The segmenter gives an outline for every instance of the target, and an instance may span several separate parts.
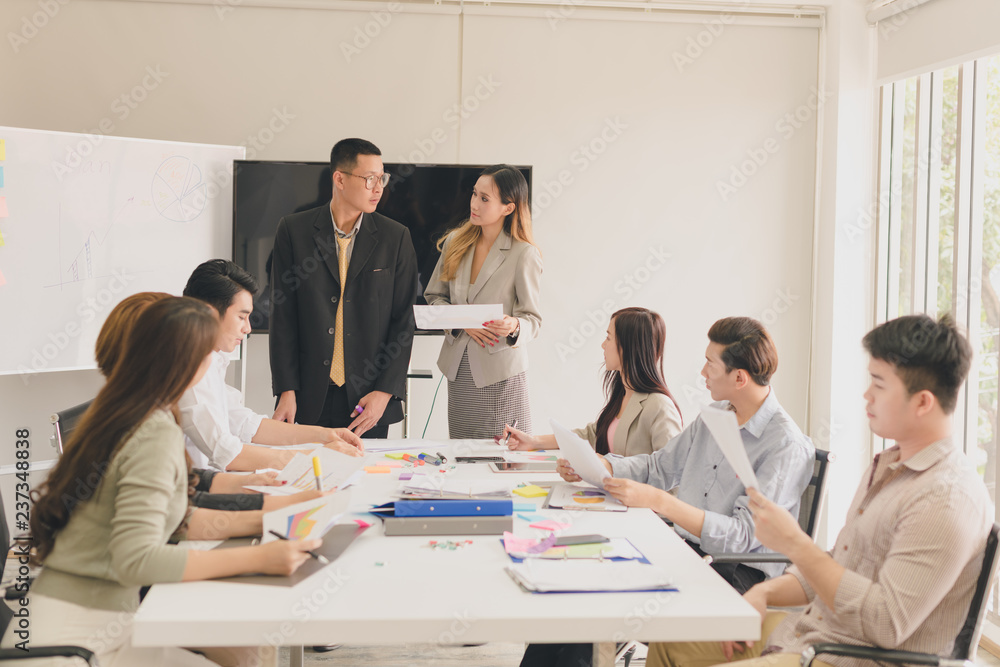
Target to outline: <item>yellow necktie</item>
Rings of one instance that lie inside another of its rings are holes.
[[[345,383],[344,341],[343,326],[344,296],[348,265],[347,250],[351,241],[351,237],[342,237],[337,235],[338,247],[338,261],[341,287],[336,316],[335,327],[335,338],[333,355],[331,366],[330,377],[334,384],[342,387]]]

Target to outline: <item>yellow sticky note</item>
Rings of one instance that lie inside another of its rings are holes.
[[[513,493],[526,498],[531,498],[544,496],[548,494],[548,491],[534,484],[514,489]]]
[[[5,160],[5,140],[1,139],[0,140],[0,160]]]
[[[389,473],[392,469],[388,466],[366,466],[364,470],[368,473]]]
[[[404,456],[404,452],[397,452],[393,453],[385,453],[385,457],[396,460],[402,460],[403,456]]]
[[[5,196],[0,196],[0,218],[4,218],[8,217],[8,210]]]
[[[4,238],[2,234],[2,232],[0,232],[0,247],[6,246],[5,245],[5,243]]]

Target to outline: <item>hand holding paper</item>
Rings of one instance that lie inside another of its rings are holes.
[[[563,457],[568,461],[576,473],[585,481],[595,487],[603,488],[603,480],[611,476],[598,454],[593,450],[588,442],[559,424],[554,420],[549,420]]]
[[[708,428],[731,466],[746,488],[759,488],[755,473],[747,456],[734,412],[706,406],[701,413],[701,418]]]
[[[474,304],[452,305],[438,304],[440,305],[413,306],[417,329],[441,330],[458,329],[480,329],[485,321],[502,320],[504,316],[501,304]]]

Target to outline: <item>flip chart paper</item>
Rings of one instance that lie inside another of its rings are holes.
[[[754,471],[747,456],[740,432],[735,413],[729,410],[723,410],[711,407],[705,407],[701,413],[701,417],[730,464],[743,484],[747,488],[759,488]]]
[[[584,481],[598,488],[603,488],[603,480],[611,476],[598,454],[593,450],[588,442],[559,424],[554,420],[550,420],[562,457],[566,459],[574,470]]]
[[[437,305],[413,306],[417,328],[428,330],[457,329],[483,329],[483,323],[492,320],[499,320],[503,318],[502,304],[469,304],[467,305]]]

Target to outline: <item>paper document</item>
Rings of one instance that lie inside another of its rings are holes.
[[[338,518],[348,510],[350,501],[350,491],[340,491],[327,496],[268,512],[263,515],[262,543],[267,543],[279,539],[270,533],[271,529],[291,540],[316,539],[321,537],[331,528]]]
[[[576,484],[563,483],[554,486],[548,500],[548,507],[572,510],[617,511],[626,511],[627,507],[604,490]]]
[[[598,488],[603,488],[603,480],[611,476],[604,464],[601,457],[597,454],[587,441],[559,424],[554,420],[549,420],[559,447],[561,458],[565,458],[574,470],[584,481]]]
[[[401,482],[398,489],[400,497],[409,498],[417,497],[432,498],[510,498],[510,482],[504,481],[459,479],[442,476],[432,476],[424,474],[413,474],[412,478]]]
[[[297,453],[276,477],[277,482],[288,482],[281,486],[245,486],[247,490],[274,495],[289,495],[317,488],[311,459],[318,456],[324,474],[322,478],[324,491],[336,488],[346,488],[348,479],[358,470],[363,467],[364,457],[353,457],[325,447],[320,447],[307,454]]]
[[[500,320],[504,317],[502,304],[486,304],[446,305],[437,305],[413,306],[417,329],[434,330],[463,329],[482,329],[485,321]]]
[[[527,559],[522,563],[509,565],[505,569],[514,581],[527,591],[541,593],[572,592],[615,592],[665,590],[673,590],[671,578],[659,567],[630,560],[626,562],[585,560],[559,560]]]
[[[701,413],[701,418],[708,428],[731,466],[743,484],[745,488],[759,488],[754,471],[747,456],[740,432],[735,413],[731,411],[706,406]]]

